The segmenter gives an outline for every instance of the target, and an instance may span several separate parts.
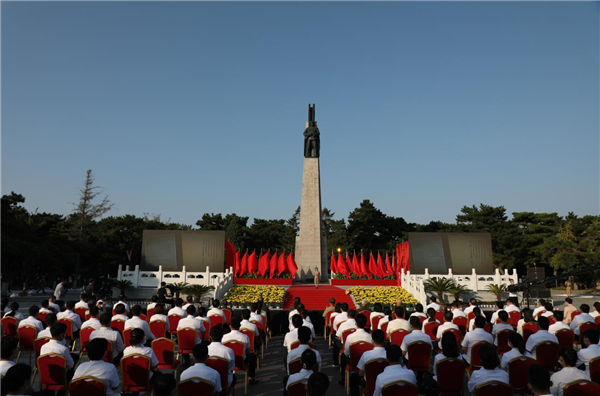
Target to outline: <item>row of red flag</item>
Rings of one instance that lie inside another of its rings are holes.
[[[298,269],[291,251],[286,258],[285,252],[278,255],[276,251],[271,257],[269,252],[263,254],[261,253],[259,258],[254,250],[249,256],[247,251],[241,258],[240,256],[240,252],[236,251],[234,258],[233,271],[235,276],[242,276],[246,274],[257,274],[264,277],[268,272],[271,279],[272,279],[276,272],[279,276],[288,271],[293,279]]]
[[[339,273],[349,278],[350,278],[352,272],[361,278],[365,274],[369,279],[373,279],[373,275],[374,275],[382,279],[389,276],[396,278],[397,275],[394,270],[388,254],[386,252],[386,257],[384,262],[380,253],[378,253],[377,262],[371,252],[368,265],[363,253],[360,254],[360,261],[355,252],[352,261],[347,251],[346,254],[345,260],[341,253],[339,253],[337,261],[333,252],[332,251],[331,262],[331,273]]]

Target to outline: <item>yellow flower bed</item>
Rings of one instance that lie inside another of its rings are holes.
[[[346,290],[346,294],[351,294],[359,305],[362,299],[366,299],[370,304],[379,303],[386,305],[395,305],[398,300],[402,300],[403,304],[410,305],[416,305],[418,302],[411,294],[401,287],[395,286],[383,286],[367,288],[363,288],[362,286],[357,286]]]
[[[229,290],[223,299],[227,299],[228,303],[236,305],[245,305],[257,302],[260,296],[262,296],[266,304],[282,304],[285,294],[285,288],[271,285],[235,285],[229,289]]]

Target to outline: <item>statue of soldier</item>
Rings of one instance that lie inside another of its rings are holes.
[[[304,132],[304,158],[319,158],[320,152],[320,133],[315,120],[315,106],[313,103],[312,108],[309,104],[309,112],[308,123],[307,127]]]

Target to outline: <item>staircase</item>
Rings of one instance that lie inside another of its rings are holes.
[[[347,303],[352,309],[356,308],[350,296],[350,295],[345,294],[345,290],[335,286],[322,285],[317,289],[312,285],[300,285],[296,286],[293,286],[287,289],[284,304],[284,309],[290,309],[293,305],[295,297],[299,297],[307,310],[323,310],[329,305],[329,298],[335,298],[336,302]]]

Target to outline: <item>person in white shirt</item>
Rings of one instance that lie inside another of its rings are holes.
[[[81,293],[80,296],[80,301],[75,304],[75,309],[81,308],[85,308],[87,311],[89,308],[89,307],[87,303],[87,297],[86,293]]]
[[[508,371],[508,366],[511,360],[523,356],[532,358],[532,355],[526,351],[525,344],[522,336],[516,332],[512,332],[509,336],[508,340],[508,344],[511,349],[502,355],[501,362],[500,364],[501,368]]]
[[[374,318],[383,318],[384,314],[383,311],[383,307],[381,303],[375,303],[373,307],[373,311],[370,315],[370,325],[373,330],[379,328],[374,326]]]
[[[119,305],[123,305],[126,313],[129,313],[129,307],[128,303],[124,302],[126,301],[126,296],[122,294],[120,295],[119,296],[119,301],[116,303],[114,305],[113,309],[114,309]]]
[[[118,320],[122,320],[120,321],[126,322],[128,319],[127,315],[125,315],[125,306],[121,304],[118,305],[117,304],[113,310],[115,314],[113,315],[112,319],[113,321]]]
[[[90,327],[95,329],[96,330],[100,329],[101,328],[101,324],[99,320],[99,309],[95,306],[90,306],[89,311],[90,319],[82,323],[81,328],[82,329]]]
[[[452,307],[452,311],[453,317],[467,317],[467,315],[460,309],[458,301],[454,301],[451,306]]]
[[[63,299],[66,295],[66,285],[67,281],[66,279],[62,279],[60,283],[58,284],[57,285],[54,292],[54,296],[56,300],[60,301],[64,300]]]
[[[196,334],[195,341],[196,344],[200,343],[204,333],[205,329],[202,322],[196,319],[195,316],[196,307],[193,305],[188,305],[186,312],[187,316],[179,321],[177,327],[177,331],[181,330],[186,328],[194,330]],[[188,353],[183,353],[184,360],[184,364],[186,367],[190,365],[190,358]]]
[[[570,324],[570,328],[575,332],[575,341],[579,341],[580,330],[579,328],[582,323],[589,322],[595,324],[595,320],[589,313],[590,308],[588,304],[582,304],[580,307],[580,314],[575,317]]]
[[[299,313],[298,310],[298,305],[301,304],[301,299],[298,297],[296,297],[295,296],[293,305],[294,309],[289,311],[288,316],[288,322],[292,323],[291,322],[292,316]]]
[[[343,334],[348,330],[357,328],[356,323],[356,321],[357,311],[351,309],[351,310],[348,311],[348,318],[344,323],[340,324],[336,333],[336,336],[340,344],[339,346],[341,347],[343,343]]]
[[[427,318],[427,313],[426,315],[423,311],[423,306],[421,303],[417,303],[415,307],[415,312],[414,312],[409,316],[415,316],[421,318]],[[400,318],[397,316],[396,314],[396,318]]]
[[[156,321],[160,321],[165,323],[166,325],[166,331],[168,334],[169,328],[169,323],[168,318],[164,313],[164,305],[162,304],[156,304],[154,308],[154,313],[151,317],[149,321],[149,323],[155,322]]]
[[[346,341],[344,344],[344,352],[341,357],[341,367],[342,377],[345,373],[345,368],[350,358],[350,346],[355,343],[360,342],[366,342],[372,345],[372,338],[371,334],[366,332],[364,328],[367,322],[367,318],[363,315],[358,314],[355,319],[356,327],[356,331],[351,334],[347,336]]]
[[[146,309],[148,313],[148,310],[154,310],[155,306],[157,305],[158,297],[155,295],[151,297],[151,303],[147,305]]]
[[[598,301],[593,304],[594,310],[590,315],[595,319],[600,316],[600,301],[599,303]]]
[[[509,292],[509,298],[518,298],[518,295],[516,291],[511,291],[515,289],[512,288],[512,286],[515,286],[514,281],[515,280],[511,278],[510,280],[509,278],[509,284],[508,289],[510,289]]]
[[[506,304],[504,310],[510,314],[512,312],[520,312],[520,310],[518,306],[517,306],[512,298],[508,298],[506,301]]]
[[[349,307],[347,303],[342,303],[340,309],[341,307],[341,313],[336,316],[333,322],[333,332],[337,332],[338,327],[341,323],[345,322],[348,318],[348,314]]]
[[[210,382],[214,385],[214,394],[217,395],[221,393],[222,389],[220,376],[218,372],[205,364],[209,354],[208,347],[204,344],[198,344],[193,348],[193,353],[195,364],[185,370],[181,373],[180,382],[192,378],[199,378],[204,379]]]
[[[114,364],[105,362],[103,360],[104,355],[106,354],[108,343],[106,339],[97,338],[89,342],[87,349],[87,354],[90,361],[79,364],[72,379],[75,380],[82,377],[89,376],[96,378],[104,382],[106,386],[106,396],[118,396],[119,394],[118,389],[120,385],[120,379]]]
[[[403,307],[399,306],[395,307],[394,314],[395,312],[396,319],[389,321],[387,329],[388,338],[391,338],[391,333],[397,330],[401,330],[410,331],[410,325],[408,321],[404,319],[405,311]],[[414,316],[418,319],[420,317]]]
[[[252,304],[251,304],[249,308],[251,312],[251,316],[250,319],[251,321],[255,321],[260,323],[263,329],[264,329],[264,325],[262,316],[261,315],[258,311],[258,304],[254,303]]]
[[[41,303],[41,307],[39,311],[39,313],[50,314],[55,312],[49,308],[49,301],[47,300],[43,300]]]
[[[535,308],[532,314],[535,320],[542,313],[546,311],[545,306],[546,301],[543,299],[539,299],[538,302],[538,307]]]
[[[472,312],[475,316],[476,317],[480,317],[484,318],[484,322],[487,320],[485,315],[481,310],[479,307],[475,307]],[[469,325],[468,332],[474,331],[476,328],[474,319],[471,319]]]
[[[221,316],[222,320],[222,323],[225,324],[226,322],[226,318],[224,312],[219,308],[220,306],[220,302],[218,299],[214,299],[212,304],[212,308],[207,313],[209,320],[211,316],[217,315]]]
[[[45,320],[46,322],[47,327],[42,331],[37,333],[37,338],[52,338],[51,331],[51,327],[57,322],[57,318],[55,314],[53,313],[47,315]],[[58,343],[62,343],[61,344],[66,346],[66,340],[63,339],[63,340]]]
[[[51,328],[52,338],[45,344],[41,347],[40,356],[53,353],[62,355],[66,359],[67,377],[69,381],[73,374],[72,369],[79,359],[79,355],[71,354],[68,348],[59,341],[64,341],[66,334],[66,325],[62,323],[55,323]]]
[[[223,334],[223,330],[221,326],[216,326],[210,329],[210,334],[211,342],[208,347],[209,357],[215,356],[223,358],[229,362],[228,381],[229,387],[235,386],[235,377],[233,376],[233,372],[235,368],[235,355],[232,349],[227,347],[222,344]]]
[[[392,312],[390,308],[385,306],[384,311],[384,315],[379,322],[378,325],[377,329],[379,329],[383,330],[384,326],[383,325],[387,323],[387,326],[389,326],[389,322],[391,321]],[[387,328],[386,326],[386,331],[383,332],[387,334]]]
[[[298,340],[298,330],[302,325],[303,321],[301,315],[297,314],[292,317],[292,322],[294,326],[294,330],[290,331],[285,335],[284,340],[283,346],[287,348],[288,354],[291,350],[291,347],[294,342]],[[242,327],[244,327],[244,323],[242,321]]]
[[[248,367],[248,376],[249,384],[257,384],[259,381],[255,379],[255,373],[257,362],[257,355],[250,352],[252,349],[249,338],[246,334],[240,332],[241,324],[241,318],[237,317],[232,317],[230,325],[231,331],[223,336],[222,343],[224,344],[230,341],[236,341],[245,345],[244,352],[244,360]],[[300,337],[300,329],[299,331],[299,339]]]
[[[526,343],[526,349],[532,354],[533,358],[536,358],[536,347],[539,343],[549,341],[553,342],[558,344],[558,340],[556,336],[551,334],[548,332],[549,324],[549,319],[546,317],[540,315],[537,322],[538,326],[538,331],[530,336],[529,337]]]
[[[123,340],[120,333],[110,328],[111,320],[111,315],[105,313],[100,316],[101,329],[93,331],[90,335],[90,340],[97,338],[103,338],[112,343],[112,352],[113,362],[115,363],[119,362],[120,359],[124,350],[124,345]]]
[[[309,378],[313,372],[312,368],[313,368],[317,361],[316,355],[315,351],[309,348],[303,351],[301,355],[301,361],[303,368],[297,373],[293,374],[288,377],[284,377],[285,389],[288,390],[290,385],[294,384],[298,382],[307,383]]]
[[[522,318],[518,321],[517,328],[517,332],[521,335],[523,336],[523,326],[528,323],[535,323],[531,309],[530,309],[526,307],[522,309]]]
[[[313,324],[310,322],[310,318],[308,315],[308,311],[305,309],[304,309],[300,311],[300,315],[302,316],[303,320],[303,326],[307,327],[311,330],[311,334],[313,339],[316,337]]]
[[[131,331],[130,338],[130,346],[124,349],[123,354],[123,358],[135,354],[140,354],[145,356],[150,359],[150,368],[149,377],[151,378],[157,371],[158,360],[152,348],[144,346],[146,342],[145,336],[143,330],[139,328],[135,328]]]
[[[311,336],[310,330],[305,326],[301,326],[298,330],[298,338],[300,345],[296,348],[290,351],[287,355],[286,361],[287,363],[286,370],[288,369],[291,362],[296,359],[301,357],[302,353],[307,349],[311,349],[309,343]],[[320,354],[317,350],[314,350],[319,368],[322,368],[322,362]],[[289,375],[289,369],[288,373]]]
[[[295,311],[299,314],[302,315],[302,311],[304,311],[306,310],[304,304],[300,303],[299,303]],[[312,325],[312,322],[309,316],[307,314],[306,318],[304,318],[305,321],[311,325]],[[293,326],[291,322],[290,321],[289,327],[289,331],[293,330]],[[311,326],[306,326],[309,327]]]
[[[434,358],[433,367],[433,371],[434,379],[438,380],[437,379],[437,365],[441,360],[449,358],[460,358],[461,355],[458,350],[458,346],[455,335],[449,332],[442,335],[441,340],[442,352],[437,354]]]
[[[2,337],[0,341],[1,345],[0,354],[0,376],[5,377],[6,373],[9,368],[15,365],[14,361],[17,355],[17,351],[18,341],[16,338],[8,337]]]
[[[414,342],[421,341],[427,342],[428,344],[432,345],[430,336],[421,331],[421,325],[420,321],[418,317],[411,317],[409,321],[412,330],[410,334],[406,335],[403,340],[401,347],[402,353],[407,359],[410,359],[408,352],[408,346]]]
[[[506,311],[502,310],[498,314],[499,323],[493,325],[492,331],[492,335],[494,340],[494,345],[498,346],[498,333],[503,331],[507,331],[514,332],[513,326],[508,323],[509,316]]]
[[[76,339],[79,337],[79,331],[81,327],[82,322],[80,316],[74,312],[75,302],[71,300],[66,302],[66,310],[56,315],[58,320],[67,319],[71,320],[72,324],[73,337]]]
[[[354,372],[350,374],[350,395],[360,395],[359,388],[361,386],[365,387],[364,379],[366,372],[366,364],[374,360],[381,359],[387,359],[386,350],[384,346],[385,344],[385,334],[382,330],[378,329],[372,332],[372,339],[374,347],[372,350],[364,352],[357,364],[358,373]]]
[[[169,310],[167,316],[176,315],[177,315],[183,318],[188,314],[182,309],[183,301],[180,297],[174,301],[175,302],[175,306]]]
[[[477,343],[483,341],[487,342],[491,345],[493,345],[493,336],[484,330],[486,321],[484,317],[480,316],[476,316],[474,320],[475,328],[474,330],[469,332],[465,335],[463,340],[461,344],[465,359],[467,363],[471,364],[471,355],[472,347]]]
[[[550,379],[552,383],[550,390],[553,396],[564,396],[564,386],[570,382],[581,379],[585,380],[589,378],[586,377],[585,371],[581,370],[576,367],[577,359],[578,361],[577,352],[572,348],[561,348],[559,351],[559,361],[562,368],[561,370],[553,374]]]
[[[436,311],[440,311],[441,310],[441,306],[437,303],[437,299],[435,296],[431,296],[430,299],[431,303],[426,306],[426,309],[432,308],[436,310]]]
[[[32,381],[32,368],[26,364],[20,363],[12,366],[7,370],[6,374],[2,380],[2,394],[14,395],[30,395],[34,393],[31,385]]]
[[[10,303],[10,311],[6,313],[3,317],[14,317],[17,319],[17,323],[22,320],[23,320],[23,315],[19,312],[18,311],[20,307],[19,303],[15,301],[14,301]]]
[[[54,312],[56,314],[62,311],[60,307],[55,301],[56,301],[56,297],[53,295],[49,297],[48,302],[48,308]]]
[[[145,336],[148,341],[154,340],[156,338],[150,329],[148,322],[140,318],[142,311],[141,306],[136,304],[131,309],[133,315],[132,318],[125,321],[124,329],[126,330],[132,328],[139,328],[143,330]]]
[[[470,379],[467,384],[469,392],[474,393],[477,386],[489,381],[498,381],[509,385],[509,376],[507,372],[499,368],[500,360],[494,347],[489,344],[484,344],[479,349],[479,355],[482,366],[479,370],[474,370],[471,375]]]
[[[493,313],[490,321],[492,325],[495,325],[497,323],[498,319],[498,314],[500,311],[504,311],[503,306],[504,308],[504,303],[500,301],[497,301],[495,310]]]
[[[469,301],[469,306],[464,309],[464,312],[467,316],[468,318],[468,314],[473,311],[473,310],[477,305],[477,300],[473,298],[472,297]]]
[[[585,374],[587,379],[590,380],[589,367],[589,361],[592,359],[600,356],[600,345],[598,345],[600,337],[599,332],[595,329],[587,329],[583,335],[583,344],[586,346],[580,350],[577,354],[578,358],[576,366],[585,365]]]
[[[529,366],[528,377],[528,382],[527,386],[534,396],[551,396],[551,390],[550,392],[551,385],[550,374],[547,369],[537,364],[532,364]]]
[[[393,344],[387,349],[386,355],[389,365],[377,377],[375,385],[374,396],[382,396],[382,389],[388,384],[399,380],[403,380],[416,385],[416,377],[414,372],[403,365],[402,355],[403,353],[397,345]],[[412,323],[413,319],[418,321],[419,319],[415,317],[410,319]]]
[[[428,324],[432,323],[436,323],[439,327],[440,323],[436,318],[436,312],[438,312],[433,309],[435,308],[428,308],[427,311],[427,315],[428,319],[422,322],[421,327],[421,329],[425,334],[426,330],[426,325],[429,325],[428,327],[432,326],[430,325]],[[432,333],[435,338],[435,327],[437,326],[433,326],[433,330]]]
[[[191,305],[195,305],[193,303],[193,297],[192,295],[188,295],[186,298],[186,302],[182,307],[183,310],[187,312],[187,308]]]
[[[559,311],[558,311],[554,313],[554,317],[556,321],[555,323],[549,326],[549,330],[548,330],[551,334],[556,335],[557,332],[561,330],[570,330],[570,326],[563,322],[563,313]]]
[[[550,302],[546,302],[545,305],[546,312],[543,312],[541,315],[548,317],[553,317],[554,315],[554,311],[553,313],[554,308],[553,304]]]
[[[39,332],[40,332],[45,329],[42,323],[42,322],[37,319],[38,313],[39,313],[39,309],[36,305],[32,305],[29,309],[29,317],[20,321],[18,325],[19,328],[23,326],[30,326],[35,328]]]
[[[452,329],[459,330],[458,326],[456,324],[452,323],[453,317],[453,313],[450,311],[446,311],[444,314],[444,323],[440,325],[437,329],[437,336],[438,342],[441,342],[443,334],[446,330]]]

